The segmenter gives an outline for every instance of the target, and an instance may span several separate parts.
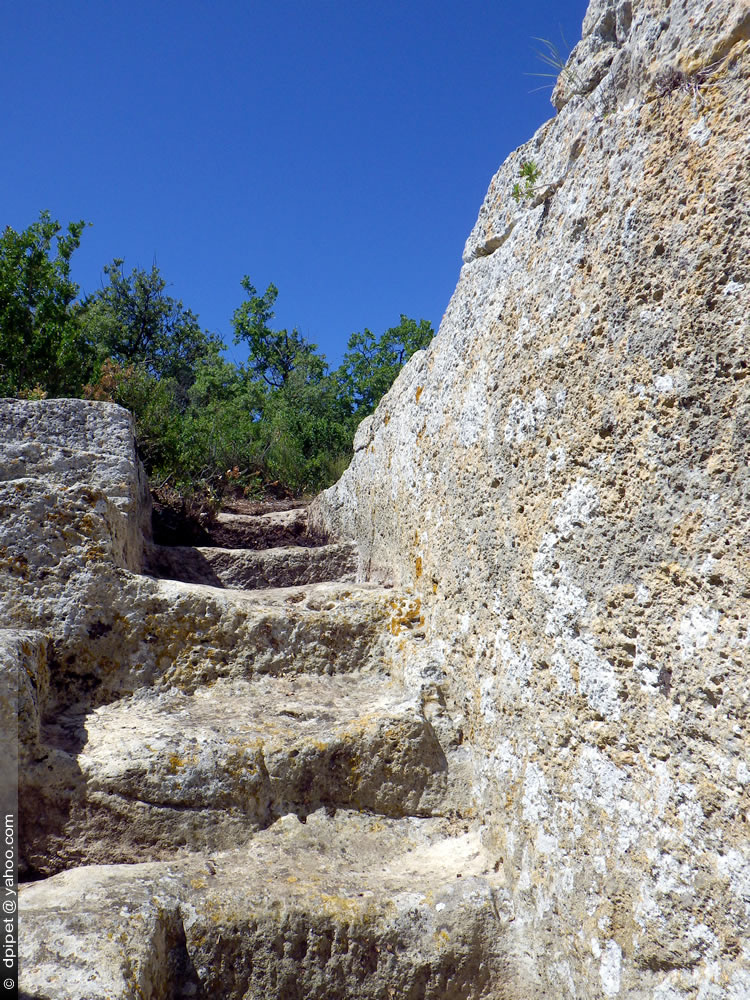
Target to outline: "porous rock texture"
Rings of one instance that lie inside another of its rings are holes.
[[[493,179],[466,249],[459,283],[431,348],[412,358],[373,416],[360,426],[351,467],[310,509],[311,524],[359,547],[359,577],[415,591],[425,619],[419,659],[440,683],[474,753],[474,803],[485,846],[502,863],[525,953],[519,998],[750,998],[750,474],[750,386],[748,358],[750,299],[750,5],[736,0],[592,0],[576,46],[552,96],[560,113],[508,158]],[[526,160],[540,170],[529,194],[518,171]]]
[[[436,682],[409,651],[421,642],[422,612],[415,596],[369,583],[352,583],[352,544],[324,545],[307,532],[305,511],[269,516],[270,537],[284,545],[272,552],[154,546],[148,531],[149,500],[134,444],[132,418],[120,407],[88,401],[0,401],[0,569],[3,626],[0,630],[0,714],[4,722],[3,745],[18,760],[21,890],[20,937],[21,996],[38,1000],[156,1000],[180,998],[263,1000],[513,997],[517,946],[504,876],[487,852],[472,821],[470,756]],[[225,516],[224,533],[261,543],[264,519],[237,524]]]

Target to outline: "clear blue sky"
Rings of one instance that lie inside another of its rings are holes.
[[[447,3],[423,0],[232,0],[223,2],[20,0],[4,4],[0,16],[2,104],[0,174],[0,227],[26,228],[44,208],[63,223],[82,218],[92,222],[74,259],[74,276],[85,293],[100,287],[102,266],[117,255],[128,269],[157,262],[173,294],[196,312],[204,325],[232,343],[231,315],[244,296],[239,281],[246,273],[260,290],[271,281],[279,287],[277,326],[296,326],[336,364],[351,332],[368,327],[377,333],[398,322],[400,312],[438,325],[458,278],[461,253],[492,175],[506,156],[552,114],[548,89],[531,92],[549,82],[526,74],[547,71],[534,54],[534,35],[577,42],[587,0],[536,0],[532,4],[470,1]]]

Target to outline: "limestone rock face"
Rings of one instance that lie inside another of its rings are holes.
[[[459,283],[432,346],[412,359],[374,415],[360,426],[351,467],[309,512],[312,525],[358,544],[359,577],[415,591],[426,621],[418,661],[444,679],[449,707],[473,746],[475,804],[487,847],[502,863],[516,909],[514,926],[528,948],[528,997],[731,998],[750,996],[750,739],[750,385],[748,355],[750,300],[750,9],[745,2],[594,2],[554,97],[561,112],[503,164],[493,180],[466,248]],[[540,175],[529,194],[512,192],[523,162],[534,162]]]
[[[738,0],[595,0],[553,96],[560,113],[500,167],[467,244],[460,281],[433,345],[412,359],[378,409],[359,429],[351,469],[310,510],[274,518],[276,536],[293,556],[262,551],[267,525],[245,524],[248,552],[159,550],[150,543],[147,493],[125,411],[84,401],[0,402],[0,716],[17,707],[21,859],[29,883],[21,892],[22,995],[48,999],[163,997],[496,1000],[743,1000],[750,995],[750,453],[750,396],[747,355],[750,290],[749,8]],[[539,176],[527,189],[518,171],[531,160]],[[305,537],[330,540],[326,552],[296,544]]]

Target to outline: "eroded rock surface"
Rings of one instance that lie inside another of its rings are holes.
[[[23,895],[27,919],[38,932],[26,939],[24,957],[40,995],[90,998],[131,997],[278,997],[287,1000],[307,1000],[312,997],[409,998],[512,996],[513,965],[507,929],[513,915],[499,876],[488,869],[476,835],[451,831],[442,820],[394,821],[341,812],[330,818],[318,811],[303,825],[292,815],[254,837],[242,849],[154,864],[91,866],[74,869],[46,882],[28,887]],[[493,984],[505,980],[499,991]]]
[[[14,485],[25,479],[44,482],[58,493],[62,504],[88,505],[95,510],[111,550],[111,558],[115,565],[137,572],[142,568],[145,542],[151,538],[151,500],[143,467],[136,459],[132,419],[125,410],[105,404],[93,404],[83,411],[76,400],[57,399],[36,403],[8,399],[2,400],[0,464],[0,481],[10,489],[5,495],[10,508],[24,506],[25,500],[14,504]],[[59,544],[50,554],[58,555],[65,547],[60,528],[55,534],[54,525],[50,525],[51,534]],[[8,565],[0,551],[0,570],[22,571],[23,562]],[[31,518],[39,517],[36,510]]]
[[[237,536],[308,543],[274,550],[168,548],[152,545],[147,528],[148,501],[134,451],[130,416],[118,408],[77,401],[0,404],[9,432],[34,437],[34,448],[3,438],[0,539],[3,572],[0,695],[3,718],[18,717],[20,863],[28,883],[21,892],[21,995],[56,1000],[198,997],[248,998],[417,996],[475,998],[486,996],[500,976],[511,983],[512,916],[501,873],[472,828],[471,759],[459,725],[447,710],[437,674],[418,656],[423,637],[419,599],[375,584],[354,582],[353,544],[313,546],[304,509],[257,518],[237,514]],[[93,446],[110,435],[114,444],[105,463]],[[69,459],[77,478],[56,475]]]
[[[356,577],[357,561],[356,545],[350,542],[342,544],[280,547],[260,550],[233,549],[213,547],[153,546],[149,552],[148,567],[157,576],[197,583],[206,583],[214,586],[244,589],[272,588],[322,582],[331,580],[354,581]]]
[[[461,277],[434,344],[407,366],[372,418],[361,425],[350,470],[311,509],[311,522],[337,537],[358,542],[360,578],[386,581],[419,594],[425,619],[423,657],[445,676],[451,710],[463,713],[476,761],[474,792],[488,847],[503,859],[519,930],[530,951],[534,997],[722,998],[750,996],[749,708],[750,690],[750,385],[748,359],[750,296],[750,148],[748,144],[750,6],[740,2],[595,2],[586,15],[583,35],[554,94],[561,113],[507,160],[493,179],[466,249]],[[512,197],[523,161],[536,163],[540,175],[530,196]]]

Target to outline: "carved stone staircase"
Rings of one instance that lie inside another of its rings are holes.
[[[271,549],[152,547],[148,566],[154,581],[125,574],[124,591],[138,614],[116,642],[109,617],[98,626],[106,656],[128,658],[127,684],[115,664],[93,698],[82,683],[64,698],[54,691],[54,656],[42,638],[26,661],[32,734],[28,739],[25,796],[36,797],[27,826],[27,860],[35,880],[22,890],[22,996],[59,1000],[162,998],[279,998],[475,998],[505,996],[509,905],[499,875],[471,827],[467,753],[434,684],[404,684],[404,665],[419,653],[420,609],[413,597],[355,581],[356,553],[352,545],[285,544]],[[264,515],[276,525],[289,526],[289,541],[305,541],[304,508]],[[262,516],[224,515],[225,535],[235,526],[264,537]]]

